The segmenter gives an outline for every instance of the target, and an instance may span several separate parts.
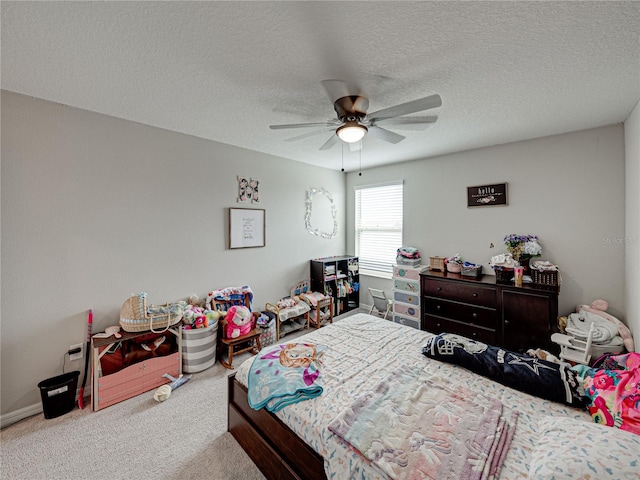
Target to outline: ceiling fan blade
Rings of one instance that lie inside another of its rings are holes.
[[[315,136],[320,134],[324,134],[327,133],[327,129],[319,129],[321,130],[316,130],[303,134],[285,139],[284,141],[287,142],[292,142]]]
[[[409,125],[422,124],[427,124],[436,123],[438,116],[417,116],[415,117],[385,117],[372,119],[376,125],[391,126]]]
[[[317,123],[310,123],[290,124],[274,125],[270,125],[269,128],[274,130],[281,129],[304,128],[315,127],[319,127],[323,126],[326,127],[330,127],[334,124],[327,122],[319,122]]]
[[[327,150],[331,148],[334,144],[338,142],[339,139],[338,139],[337,135],[333,134],[332,134],[330,138],[321,146],[319,150]]]
[[[373,126],[368,127],[368,134],[369,134],[375,137],[391,143],[395,144],[401,141],[407,137],[403,136],[390,131],[385,129],[378,126],[373,125]]]
[[[438,107],[442,105],[441,97],[436,94],[430,96],[418,99],[384,109],[368,114],[368,118],[373,119],[385,117],[386,118],[397,117]]]

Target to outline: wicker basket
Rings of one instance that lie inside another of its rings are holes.
[[[448,272],[455,273],[460,273],[461,271],[461,265],[457,263],[447,262],[446,264],[446,268]]]
[[[429,257],[430,259],[430,267],[429,265],[430,270],[446,271],[445,270],[445,258],[436,256],[437,257]]]
[[[503,283],[510,283],[514,275],[514,268],[507,268],[499,266],[493,266],[496,278],[496,282]]]
[[[481,276],[483,265],[467,266],[463,264],[462,266],[461,273],[464,276],[474,277],[477,278]]]
[[[175,304],[166,304],[155,308],[158,310],[162,310],[163,312],[155,314],[148,313],[146,298],[147,294],[142,292],[132,296],[124,302],[121,308],[120,317],[120,324],[123,330],[127,332],[132,332],[151,331],[155,333],[160,333],[166,331],[173,325],[177,324],[182,318],[184,309],[186,302],[179,302]]]
[[[533,284],[539,285],[554,286],[558,286],[559,284],[558,280],[559,276],[559,271],[550,271],[546,270],[542,271],[532,268],[531,271],[531,276]]]

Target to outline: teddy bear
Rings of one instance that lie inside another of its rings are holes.
[[[226,318],[225,316],[227,322],[225,330],[225,338],[236,338],[248,334],[252,329],[254,325],[253,316],[251,312],[247,307],[241,306],[233,306],[227,311]]]

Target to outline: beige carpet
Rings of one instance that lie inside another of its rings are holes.
[[[135,479],[183,479],[242,480],[265,479],[227,430],[227,377],[231,371],[223,368],[218,362],[208,370],[195,374],[189,382],[173,392],[167,401],[160,403],[153,400],[153,390],[94,413],[87,407],[81,411],[77,408],[64,416],[46,420],[42,414],[28,418],[1,430],[0,473],[1,479],[40,480],[60,479],[69,480],[90,478],[94,480]],[[303,330],[288,335],[281,340],[288,341],[307,332]],[[250,354],[246,353],[233,360],[236,366]],[[361,311],[355,310],[342,317]]]

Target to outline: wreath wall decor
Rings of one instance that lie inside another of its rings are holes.
[[[306,200],[305,204],[306,208],[305,215],[305,226],[307,231],[311,234],[319,236],[326,239],[333,239],[336,235],[338,230],[337,215],[337,210],[331,193],[322,188],[312,188],[306,192]],[[311,217],[314,197],[318,195],[323,195],[328,199],[330,204],[331,214],[333,221],[333,231],[330,233],[320,231],[311,225]]]

